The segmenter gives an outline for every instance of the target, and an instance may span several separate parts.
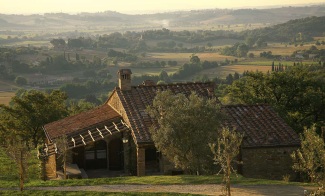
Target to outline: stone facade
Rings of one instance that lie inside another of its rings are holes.
[[[45,175],[46,175],[48,179],[55,179],[57,175],[56,170],[57,172],[56,156],[56,154],[54,154],[49,156],[48,156],[46,161],[45,164]]]
[[[298,147],[265,147],[263,148],[248,148],[242,149],[241,155],[243,163],[241,167],[242,167],[242,172],[243,176],[248,177],[256,178],[275,179],[279,180],[283,179],[283,175],[290,175],[290,180],[296,180],[297,175],[292,169],[293,162],[290,156],[295,149],[296,151]]]

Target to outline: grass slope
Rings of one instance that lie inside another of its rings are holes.
[[[192,194],[172,193],[153,193],[133,192],[123,192],[119,193],[109,192],[97,192],[87,191],[79,192],[73,191],[69,192],[59,191],[54,191],[26,190],[22,192],[16,191],[1,191],[0,189],[0,195],[7,196],[17,195],[36,196],[42,195],[51,196],[59,196],[64,195],[69,196],[82,195],[101,196],[148,196],[152,195],[161,196],[174,196],[178,195],[185,196],[190,196],[194,195],[198,196],[198,194]]]

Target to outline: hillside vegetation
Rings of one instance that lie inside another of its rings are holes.
[[[242,34],[247,35],[254,37],[263,37],[265,40],[270,41],[288,42],[289,41],[308,41],[312,40],[312,37],[318,36],[322,36],[324,32],[325,28],[325,16],[320,17],[311,17],[293,20],[291,20],[285,23],[272,26],[273,27],[268,27],[260,29],[253,30],[247,31]]]

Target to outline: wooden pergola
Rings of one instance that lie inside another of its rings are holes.
[[[67,134],[66,137],[68,141],[68,149],[72,149],[80,146],[84,146],[88,144],[108,137],[115,134],[127,131],[129,131],[129,127],[121,118],[121,120],[117,122],[111,121],[113,122],[107,122],[97,126],[88,129],[84,129],[76,132],[74,132],[71,134]],[[55,140],[59,138],[52,139],[54,140],[48,143],[49,144],[44,144],[44,148],[40,150],[39,151],[39,157],[46,157],[58,153],[60,149],[59,150],[55,141]]]

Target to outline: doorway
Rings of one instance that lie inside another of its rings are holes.
[[[123,145],[122,140],[120,139],[115,139],[109,142],[109,170],[113,170],[117,171],[118,170],[122,170],[124,166]]]
[[[94,169],[106,169],[107,167],[107,146],[105,141],[104,140],[100,140],[96,142],[94,142],[85,146],[85,155],[84,153],[85,161],[85,167],[87,170]]]

